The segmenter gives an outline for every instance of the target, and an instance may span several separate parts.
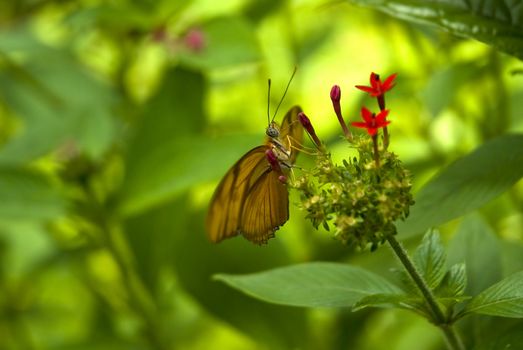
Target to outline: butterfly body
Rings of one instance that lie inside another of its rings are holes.
[[[298,153],[292,149],[292,144],[300,144],[303,136],[303,131],[297,117],[302,108],[296,106],[291,108],[284,118],[281,128],[275,123],[270,123],[266,131],[266,143],[250,150],[232,166],[220,182],[211,200],[206,222],[206,227],[209,239],[213,242],[219,242],[224,239],[240,234],[253,243],[262,244],[267,242],[274,234],[289,218],[288,201],[288,191],[286,185],[281,181],[281,177],[291,168]],[[273,154],[275,164],[271,163],[268,157],[267,151]]]

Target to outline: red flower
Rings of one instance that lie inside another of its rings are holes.
[[[386,78],[384,82],[381,82],[379,75],[375,73],[371,73],[370,78],[370,82],[371,86],[356,85],[356,89],[357,88],[368,93],[373,97],[377,97],[381,96],[386,92],[393,88],[395,84],[394,83],[395,77],[396,79],[397,73],[393,74]]]
[[[366,108],[364,106],[361,110],[361,115],[365,122],[352,122],[351,124],[356,127],[362,128],[366,128],[369,135],[373,136],[376,135],[378,129],[387,126],[391,122],[386,120],[389,110],[382,110],[377,116]]]

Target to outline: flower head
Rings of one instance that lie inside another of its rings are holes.
[[[372,136],[376,135],[378,129],[386,126],[391,123],[386,118],[390,110],[383,110],[376,115],[366,108],[364,106],[361,110],[361,115],[365,122],[352,122],[351,124],[356,127],[363,128],[367,129],[368,134]]]
[[[375,73],[371,73],[370,78],[370,86],[356,85],[356,89],[357,88],[370,94],[370,96],[375,97],[383,96],[383,94],[393,88],[395,84],[394,81],[397,75],[396,73],[391,75],[386,78],[384,82],[381,81],[379,75]]]

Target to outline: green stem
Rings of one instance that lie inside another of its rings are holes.
[[[448,321],[440,307],[437,303],[436,298],[408,255],[407,252],[401,244],[394,236],[390,235],[387,239],[390,245],[395,253],[421,292],[427,303],[432,314],[434,323],[443,331],[447,341],[448,348],[452,350],[465,350],[464,346],[458,334],[450,322]]]
[[[126,245],[126,241],[122,234],[121,230],[117,227],[104,223],[101,227],[105,233],[106,242],[106,246],[113,257],[121,273],[123,282],[129,296],[129,302],[134,311],[140,316],[145,323],[144,334],[152,349],[164,350],[162,349],[168,349],[161,334],[161,326],[158,321],[157,309],[152,297],[149,293],[143,282],[136,272],[136,269],[130,260],[130,248]]]
[[[113,258],[121,275],[123,285],[127,293],[129,305],[132,309],[144,322],[143,335],[151,349],[160,350],[165,350],[169,348],[162,334],[157,307],[151,294],[140,277],[136,270],[131,249],[122,230],[120,221],[112,216],[110,209],[106,208],[102,202],[97,197],[88,184],[84,184],[84,190],[90,204],[90,208],[91,214],[87,217],[92,223],[98,227],[103,237],[102,241],[104,246],[109,252]]]
[[[383,136],[384,134],[383,141],[383,146],[384,150],[387,150],[389,145],[389,135],[387,126],[386,125],[383,129]]]
[[[378,139],[377,134],[376,134],[372,136],[373,145],[373,149],[374,159],[376,165],[376,169],[380,167],[379,155],[378,144]]]

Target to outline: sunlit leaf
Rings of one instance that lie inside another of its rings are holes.
[[[9,164],[19,164],[50,152],[66,142],[72,143],[76,149],[94,158],[99,158],[111,144],[115,129],[115,122],[112,111],[115,101],[115,94],[104,84],[96,79],[81,66],[68,51],[50,48],[38,43],[32,48],[30,44],[17,46],[3,36],[22,37],[22,42],[34,42],[29,33],[25,32],[20,33],[8,31],[0,35],[0,51],[7,50],[4,57],[7,63],[5,69],[0,71],[0,94],[9,111],[22,120],[23,127],[9,141],[0,152],[0,163]],[[25,54],[23,62],[16,59],[19,54]]]
[[[45,261],[55,254],[57,249],[49,232],[46,232],[45,224],[37,221],[20,220],[5,222],[0,216],[0,251],[4,252],[0,256],[0,261],[4,267],[0,269],[0,276],[4,274],[8,278],[18,279],[34,270],[42,267]],[[2,249],[4,242],[7,249],[7,253]]]
[[[42,176],[36,173],[21,169],[11,168],[0,168],[0,220],[43,220],[57,218],[64,214],[66,205],[65,198],[61,196],[60,192],[55,188]]]
[[[167,200],[196,184],[217,179],[225,173],[227,169],[248,150],[253,146],[253,137],[243,136],[215,139],[196,137],[191,138],[183,137],[177,138],[165,143],[149,148],[147,154],[135,163],[133,170],[125,182],[121,207],[121,211],[127,215],[134,214]]]
[[[472,79],[477,76],[480,71],[480,67],[470,63],[463,63],[448,66],[432,75],[422,94],[425,104],[425,105],[434,117],[438,115],[442,110],[451,106],[458,94],[459,89],[463,87],[466,84],[472,84]]]
[[[523,23],[519,2],[491,1],[487,3],[481,0],[459,1],[437,0],[430,1],[404,0],[348,0],[348,2],[374,8],[393,16],[410,21],[425,23],[437,26],[457,36],[478,40],[519,58],[523,58],[523,35],[521,30]]]
[[[394,285],[376,274],[354,266],[322,262],[316,262],[291,266],[248,275],[234,275],[220,274],[215,276],[216,279],[224,282],[248,295],[268,302],[285,305],[308,307],[350,307],[364,297],[374,294],[397,294],[401,291]]]
[[[180,53],[180,59],[185,65],[203,70],[224,68],[230,66],[242,64],[253,63],[260,59],[260,51],[255,33],[249,23],[237,17],[225,17],[214,19],[201,25],[197,30],[202,32],[204,45],[202,49],[194,51],[187,49]]]

